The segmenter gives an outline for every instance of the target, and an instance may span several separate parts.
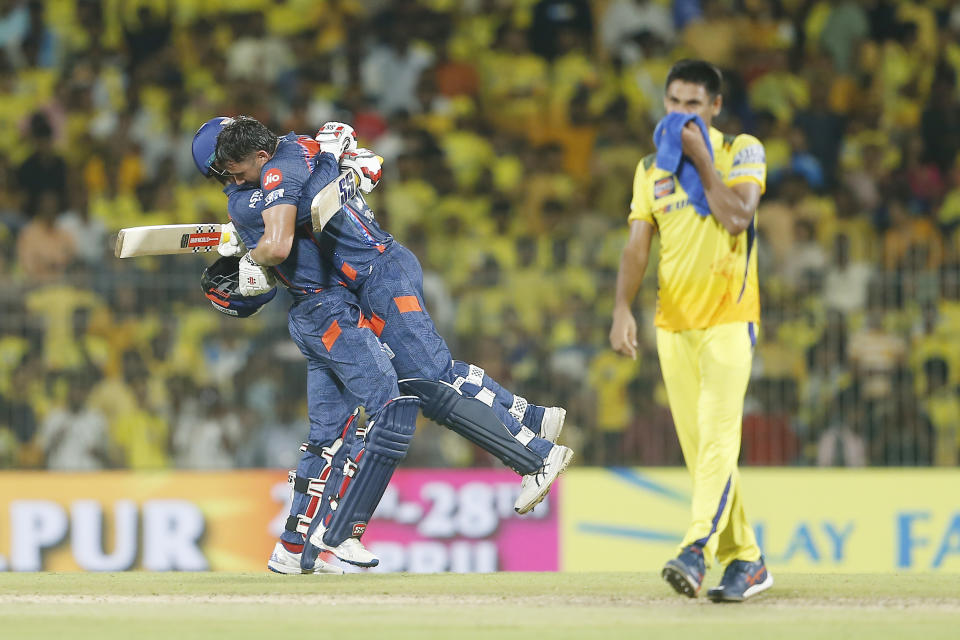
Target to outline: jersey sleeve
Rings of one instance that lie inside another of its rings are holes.
[[[235,227],[237,233],[245,246],[251,250],[257,245],[264,232],[264,225],[262,215],[264,197],[261,189],[244,188],[234,185],[230,185],[225,188],[224,192],[228,199],[228,214]]]
[[[261,186],[264,196],[264,210],[282,204],[289,204],[297,208],[304,185],[311,174],[308,165],[301,161],[284,161],[285,159],[275,157],[265,164],[261,173]]]
[[[762,193],[765,191],[766,167],[765,151],[761,142],[753,136],[746,134],[741,134],[735,138],[731,151],[732,159],[731,168],[724,181],[728,187],[747,182],[753,182],[759,185]]]
[[[656,227],[656,224],[653,218],[648,172],[653,165],[647,162],[646,158],[638,163],[633,182],[633,194],[630,206],[630,213],[628,217],[628,223],[638,220],[645,221]]]

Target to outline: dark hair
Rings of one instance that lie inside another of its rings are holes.
[[[53,130],[49,120],[43,112],[36,112],[31,115],[29,123],[30,134],[36,138],[45,140],[52,137]]]
[[[703,86],[712,97],[717,96],[721,91],[723,77],[721,71],[715,66],[703,60],[683,59],[674,64],[667,76],[665,87],[669,87],[674,80],[678,80]]]
[[[215,150],[215,163],[221,166],[228,162],[241,162],[251,155],[261,150],[271,153],[275,152],[278,142],[277,136],[261,123],[255,119],[245,116],[239,116],[223,127],[217,138]]]
[[[944,358],[938,356],[934,356],[927,359],[923,362],[923,370],[928,379],[934,379],[938,382],[942,383],[949,380],[949,365]]]

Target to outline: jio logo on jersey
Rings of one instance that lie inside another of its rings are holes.
[[[282,172],[277,168],[273,168],[266,173],[263,178],[263,188],[268,191],[274,188],[280,184],[282,180]]]

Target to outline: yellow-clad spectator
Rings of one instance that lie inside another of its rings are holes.
[[[596,426],[600,433],[600,438],[609,439],[613,436],[620,437],[630,423],[633,415],[633,400],[628,395],[629,384],[636,376],[636,363],[619,357],[614,351],[604,350],[591,360],[587,380],[596,397]]]
[[[940,358],[932,358],[924,361],[923,368],[927,382],[923,402],[925,413],[933,428],[935,441],[934,446],[933,464],[939,466],[956,467],[960,461],[960,398],[957,393],[957,388],[949,384],[950,377],[947,362]]]
[[[751,106],[757,110],[766,110],[773,114],[779,122],[790,122],[797,111],[807,106],[810,98],[810,89],[805,78],[790,72],[787,66],[787,52],[778,50],[769,54],[767,58],[768,70],[749,85],[749,98]]]
[[[708,2],[703,4],[704,12],[702,17],[689,23],[684,30],[682,36],[682,43],[693,57],[710,60],[722,69],[728,69],[734,66],[738,47],[740,43],[740,33],[744,23],[743,19],[735,14],[724,2]]]
[[[883,264],[889,271],[902,266],[910,251],[917,249],[923,252],[926,256],[923,267],[929,269],[936,269],[942,260],[943,249],[938,229],[933,225],[930,219],[910,214],[906,203],[899,199],[895,198],[890,200],[888,206],[890,217],[890,227],[883,237]]]
[[[537,121],[541,115],[548,86],[548,69],[546,61],[529,51],[525,35],[522,30],[504,24],[498,34],[496,47],[478,53],[481,76],[481,97],[490,114],[492,120],[498,128],[524,137],[529,130],[536,127]]]

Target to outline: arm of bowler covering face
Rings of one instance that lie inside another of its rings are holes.
[[[301,197],[301,205],[305,202],[306,206],[299,206],[297,224],[301,225],[305,224],[312,225],[311,208],[310,206],[314,197],[328,184],[340,176],[341,172],[336,158],[330,153],[323,152],[314,156],[315,166],[313,172],[303,186]]]
[[[684,138],[684,151],[693,162],[701,179],[706,197],[712,214],[731,235],[736,236],[749,227],[757,208],[761,194],[760,184],[748,182],[727,186],[717,172],[701,132],[693,123],[688,123],[683,132]]]
[[[747,229],[750,225],[757,209],[761,194],[761,186],[751,181],[730,186],[725,185],[719,177],[714,172],[710,180],[710,187],[705,183],[705,192],[711,211],[714,216],[731,235],[735,236]]]
[[[290,253],[294,238],[297,213],[297,208],[289,204],[278,204],[263,211],[264,233],[256,247],[250,253],[251,258],[258,264],[265,266],[274,266],[284,261]]]

